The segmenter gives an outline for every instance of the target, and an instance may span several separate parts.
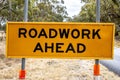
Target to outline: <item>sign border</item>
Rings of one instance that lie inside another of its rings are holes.
[[[68,57],[62,57],[58,58],[60,57],[57,57],[53,56],[55,57],[51,56],[47,57],[41,56],[35,56],[31,58],[44,58],[50,59],[48,58],[57,59],[105,59],[103,60],[113,59],[114,47],[114,38],[115,28],[115,24],[113,23],[89,23],[75,22],[7,22],[6,29],[6,57],[9,58],[24,58],[22,57],[26,58],[30,58],[32,57],[30,56],[9,56],[7,55],[8,51],[8,24],[16,24],[14,23],[19,24],[45,24],[43,25],[47,24],[45,25],[52,24],[67,24],[65,25],[72,24],[87,24],[94,25],[92,24],[97,25],[102,25],[100,24],[105,25],[110,25],[114,27],[112,27],[113,29],[112,34],[113,32],[111,43],[112,41],[112,46],[111,44],[112,48],[111,51],[112,49],[111,54],[112,52],[111,58],[109,57],[110,58],[104,57],[106,58],[102,57],[88,57],[90,58],[86,57],[88,58],[84,57],[73,57],[75,58],[71,57],[70,58]]]

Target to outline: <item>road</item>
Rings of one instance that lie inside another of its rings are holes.
[[[114,72],[120,76],[120,48],[116,48],[115,46],[114,51],[114,59],[112,60],[101,60],[100,63],[107,67],[109,70]]]

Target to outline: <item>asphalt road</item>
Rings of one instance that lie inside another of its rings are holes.
[[[114,51],[114,59],[112,60],[100,60],[100,63],[107,67],[110,71],[112,71],[120,76],[120,48],[116,48],[115,46]]]

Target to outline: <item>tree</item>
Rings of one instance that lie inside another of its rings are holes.
[[[84,2],[86,2],[84,6],[82,8],[79,14],[75,16],[74,15],[73,21],[74,21],[77,22],[75,21],[80,22],[95,22],[96,17],[95,19],[96,15],[95,14],[95,2],[96,1],[92,0],[89,2],[85,0]]]
[[[29,13],[28,11],[29,18],[28,16],[28,21],[63,21],[65,17],[67,17],[66,7],[64,5],[63,7],[64,1],[62,0],[29,0],[29,11],[28,9]],[[24,5],[24,0],[3,0],[2,4],[1,2],[0,5],[1,5],[0,8],[0,17],[7,19],[9,21],[23,21],[23,17]]]
[[[103,22],[114,22],[116,25],[116,35],[118,35],[118,33],[120,30],[119,26],[120,28],[120,0],[101,0],[101,5],[100,16],[101,14],[100,21]],[[81,1],[85,2],[84,6],[82,6],[82,8],[78,15],[74,16],[72,20],[72,21],[79,22],[95,22],[96,18],[96,0],[83,0]]]
[[[64,2],[63,0],[29,0],[28,13],[28,21],[32,21],[30,22],[34,21],[45,22],[45,21],[50,22],[62,22],[66,17],[67,19],[67,14],[68,16],[66,9],[66,8],[67,7],[63,6]],[[6,21],[23,21],[24,17],[23,19],[24,16],[23,14],[24,8],[24,0],[3,0],[0,4],[0,23]]]
[[[3,3],[0,4],[3,6],[0,6],[1,10],[0,8],[0,17],[2,17],[2,19],[5,19],[9,21],[22,21],[23,19],[23,0],[3,0]]]
[[[114,22],[117,23],[115,22],[120,21],[115,19],[119,18],[120,14],[119,16],[120,10],[120,5],[118,5],[120,2],[117,1],[119,0],[101,0],[101,14],[100,12],[101,16],[101,22]],[[80,19],[77,20],[79,21],[94,22],[95,20],[96,15],[95,10],[96,12],[95,8],[96,10],[96,0],[81,0],[86,3],[85,4],[82,8],[82,9],[79,14],[80,15],[76,15],[79,16]],[[73,20],[76,21],[77,21],[76,16],[75,16]]]
[[[40,2],[36,2],[37,8],[35,9],[38,9],[33,11],[33,16],[34,14],[35,18],[33,21],[47,21],[51,22],[49,21],[54,22],[52,21],[57,22],[62,22],[64,19],[65,18],[67,17],[66,7],[61,4],[64,4],[64,1],[63,0],[59,1],[61,0],[40,0]]]

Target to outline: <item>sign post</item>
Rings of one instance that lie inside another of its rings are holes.
[[[25,79],[25,73],[26,75],[25,66],[25,58],[22,58],[22,62],[21,69],[19,76],[19,79]],[[28,20],[28,0],[24,0],[24,21],[27,22]]]
[[[99,59],[97,59],[95,60],[94,71],[94,79],[96,80],[100,80],[100,68]],[[96,22],[99,23],[100,21],[100,0],[96,0]]]

